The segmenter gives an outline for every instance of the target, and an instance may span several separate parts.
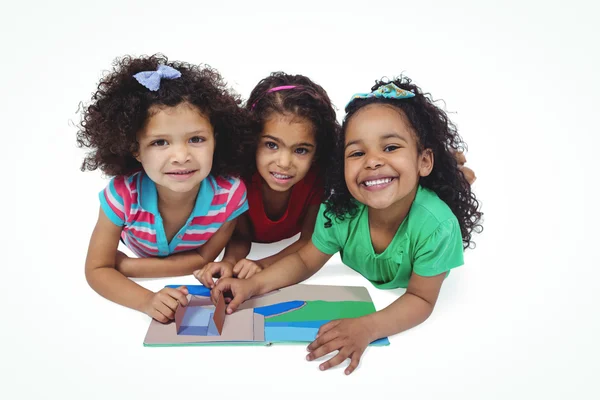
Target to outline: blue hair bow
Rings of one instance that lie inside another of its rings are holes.
[[[160,65],[156,71],[144,71],[134,74],[133,76],[139,83],[147,88],[152,91],[157,91],[159,88],[161,79],[176,79],[181,77],[181,73],[177,70],[169,66],[165,65]]]
[[[389,83],[381,86],[372,92],[368,93],[358,93],[353,95],[350,100],[347,104],[346,107],[353,101],[358,98],[365,99],[373,97],[380,98],[385,98],[400,99],[411,98],[415,96],[415,94],[409,91],[400,88],[393,83]]]

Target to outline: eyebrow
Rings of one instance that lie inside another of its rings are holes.
[[[409,142],[403,137],[396,133],[387,133],[389,134],[385,134],[379,138],[381,142],[381,140],[387,140],[385,139],[395,138],[403,141],[407,143]],[[344,150],[348,148],[350,146],[356,144],[362,143],[362,140],[358,140],[350,141],[345,145]]]
[[[167,137],[171,136],[171,133],[154,133],[145,135],[148,138],[163,137]],[[203,129],[199,129],[201,130],[190,131],[192,132],[187,132],[183,134],[184,136],[188,136],[208,133],[209,132]]]
[[[285,144],[282,140],[276,137],[266,134],[261,136],[263,137],[261,138],[266,138],[275,141],[275,142]],[[315,145],[311,143],[306,142],[303,142],[294,144],[293,145],[289,147],[299,146],[308,147],[315,147]]]

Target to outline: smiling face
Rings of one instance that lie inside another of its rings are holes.
[[[159,193],[164,190],[179,193],[185,193],[199,188],[201,182],[207,177],[211,170],[215,143],[213,128],[208,118],[203,115],[197,108],[187,103],[182,103],[174,107],[157,108],[154,113],[148,120],[143,130],[138,133],[139,152],[134,156],[142,165],[148,176],[156,183]]]
[[[275,114],[265,121],[257,148],[256,159],[257,170],[271,190],[283,192],[291,189],[293,185],[305,177],[313,163],[316,149],[316,143],[314,129],[310,122],[292,115]]]
[[[347,123],[345,134],[344,169],[345,181],[350,193],[355,199],[371,208],[382,210],[401,205],[409,207],[413,200],[420,177],[429,175],[433,167],[433,156],[431,151],[427,149],[419,153],[418,142],[412,127],[402,111],[390,105],[374,104],[365,107],[356,112]]]

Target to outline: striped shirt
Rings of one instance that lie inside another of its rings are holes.
[[[139,257],[166,256],[176,253],[199,248],[226,222],[234,219],[248,209],[245,184],[239,179],[208,176],[202,181],[193,211],[184,225],[168,244],[163,224],[158,208],[158,198],[156,184],[141,170],[129,176],[119,176],[112,179],[104,190],[99,193],[101,207],[107,217],[115,224],[123,227],[121,238],[128,248]]]

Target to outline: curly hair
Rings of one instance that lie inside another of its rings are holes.
[[[483,214],[479,210],[479,203],[463,173],[458,167],[454,152],[458,150],[465,150],[466,145],[458,134],[455,126],[444,111],[435,105],[430,94],[425,94],[407,77],[401,76],[391,82],[397,86],[416,95],[406,99],[369,98],[365,99],[359,98],[352,100],[345,109],[346,113],[342,126],[342,133],[336,143],[335,156],[326,180],[326,190],[333,193],[326,202],[326,208],[323,214],[326,220],[325,227],[332,227],[330,215],[339,220],[354,216],[358,210],[358,203],[351,195],[345,183],[344,170],[344,137],[349,122],[357,111],[370,104],[386,104],[402,110],[412,126],[418,139],[418,149],[419,153],[426,149],[431,149],[434,156],[434,168],[428,176],[420,178],[419,185],[433,191],[446,203],[457,218],[460,226],[464,249],[472,247],[472,232],[482,232],[480,221]],[[373,91],[390,81],[379,80],[371,89]]]
[[[136,135],[143,127],[156,108],[173,107],[185,102],[197,107],[210,121],[215,133],[216,145],[211,174],[223,176],[227,175],[238,176],[245,167],[240,156],[247,145],[238,139],[237,136],[246,137],[255,130],[247,111],[240,107],[241,103],[239,96],[228,89],[219,73],[211,67],[204,65],[194,65],[178,61],[170,62],[164,55],[157,54],[150,56],[117,58],[113,63],[113,70],[104,76],[99,83],[89,105],[83,105],[82,117],[77,134],[77,146],[90,148],[81,167],[81,171],[101,169],[108,176],[128,175],[143,168],[133,155],[139,149]],[[151,91],[139,83],[132,75],[142,71],[156,71],[159,65],[167,65],[181,72],[181,78],[170,80],[162,79],[159,90]]]
[[[328,168],[336,139],[341,129],[336,117],[336,112],[328,95],[322,87],[303,75],[293,75],[282,72],[274,72],[259,82],[252,91],[244,107],[252,114],[257,130],[253,133],[254,145],[251,154],[254,158],[260,132],[263,128],[265,122],[275,114],[291,114],[310,121],[315,129],[316,147],[315,161],[323,174]],[[293,89],[269,92],[269,89],[288,85],[297,87]],[[253,174],[256,168],[254,160],[248,164],[254,166],[248,173]]]

